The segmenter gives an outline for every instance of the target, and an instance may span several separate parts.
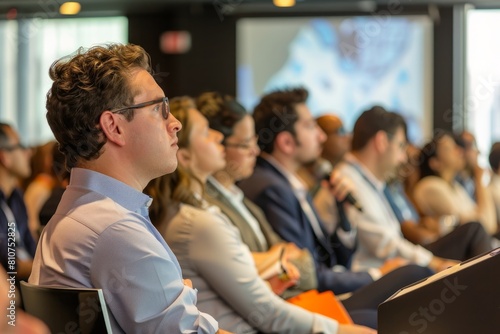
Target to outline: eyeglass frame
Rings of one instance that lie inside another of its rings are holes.
[[[166,120],[167,120],[170,114],[170,108],[169,104],[168,97],[164,97],[162,98],[153,100],[126,107],[121,108],[113,110],[110,111],[113,113],[123,113],[124,111],[143,108],[163,102],[162,111],[162,117]]]
[[[260,136],[256,135],[249,139],[249,143],[229,143],[224,141],[223,144],[224,147],[228,147],[239,148],[248,150],[258,146],[258,141],[259,137]]]

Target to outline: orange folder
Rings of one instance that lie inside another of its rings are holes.
[[[316,313],[335,319],[341,324],[353,324],[353,322],[342,303],[336,299],[335,295],[330,291],[320,293],[316,290],[311,290],[286,300],[295,305],[310,311]]]

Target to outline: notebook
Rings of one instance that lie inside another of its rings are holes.
[[[343,305],[335,296],[332,291],[327,291],[320,293],[316,290],[311,290],[306,292],[302,293],[297,296],[287,299],[287,301],[297,306],[299,306],[314,313],[318,313],[336,320],[342,324],[353,324],[352,320]]]

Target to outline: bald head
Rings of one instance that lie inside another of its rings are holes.
[[[336,132],[343,127],[343,124],[341,120],[338,116],[331,114],[328,114],[318,117],[316,121],[319,127],[326,133]]]
[[[343,157],[350,149],[351,136],[346,134],[343,124],[340,118],[333,114],[326,114],[317,118],[317,124],[325,133],[327,135],[327,139],[324,144],[323,147],[322,157],[334,165],[342,159]]]

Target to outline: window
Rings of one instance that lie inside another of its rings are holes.
[[[0,120],[12,124],[17,128],[24,143],[31,145],[41,144],[53,138],[52,134],[45,117],[45,98],[51,84],[48,72],[50,65],[57,59],[73,53],[80,47],[84,47],[111,42],[127,43],[128,22],[125,17],[102,18],[58,19],[39,19],[12,21],[0,21],[0,67],[2,71],[0,78]]]
[[[468,14],[467,29],[467,70],[468,82],[466,103],[467,117],[467,127],[476,137],[478,147],[482,154],[482,161],[484,165],[492,143],[500,140],[500,85],[500,69],[498,62],[500,55],[500,41],[497,34],[500,29],[500,10],[470,10]]]

